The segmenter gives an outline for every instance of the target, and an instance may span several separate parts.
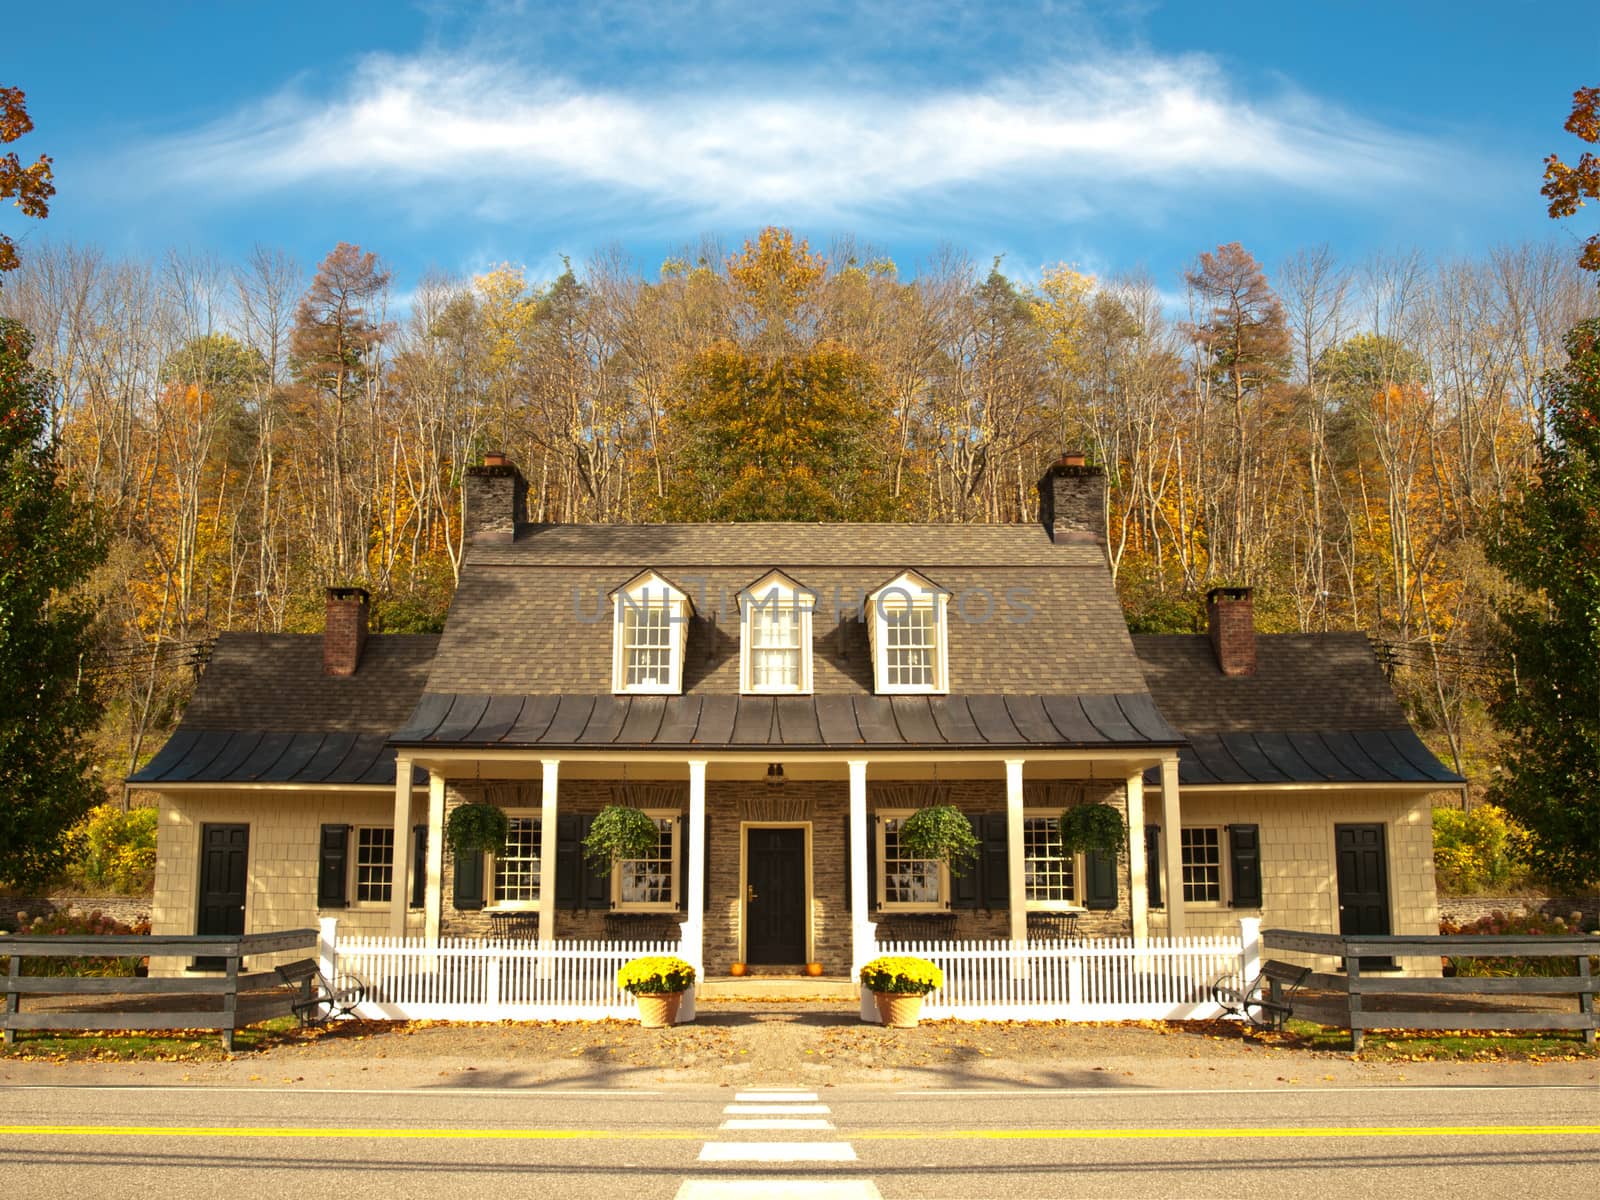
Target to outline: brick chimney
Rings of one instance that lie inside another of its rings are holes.
[[[357,587],[328,587],[326,591],[326,608],[323,653],[323,670],[325,675],[347,677],[356,673],[367,640],[370,596],[365,589]]]
[[[509,542],[514,540],[517,526],[527,521],[526,498],[527,484],[517,467],[501,452],[485,452],[484,465],[468,467],[465,476],[463,525],[466,542]]]
[[[1252,590],[1246,587],[1218,587],[1207,592],[1207,618],[1208,632],[1219,668],[1225,676],[1234,677],[1253,675],[1256,670],[1256,646],[1253,619]]]
[[[1038,483],[1040,499],[1040,520],[1054,541],[1104,545],[1106,541],[1105,499],[1106,495],[1105,473],[1103,467],[1086,465],[1084,453],[1078,451],[1064,452],[1048,469]]]

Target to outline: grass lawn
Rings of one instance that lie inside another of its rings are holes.
[[[1452,1031],[1368,1030],[1361,1057],[1376,1061],[1536,1061],[1600,1057],[1600,1049],[1585,1044],[1581,1031]],[[1274,1043],[1291,1048],[1349,1052],[1352,1045],[1350,1031],[1291,1018],[1283,1035]]]
[[[219,1031],[193,1030],[134,1032],[19,1031],[15,1045],[0,1047],[0,1058],[107,1061],[221,1061],[229,1058]],[[235,1031],[234,1055],[253,1053],[295,1040],[300,1034],[297,1018],[286,1015]]]

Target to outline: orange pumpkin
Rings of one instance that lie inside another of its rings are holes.
[[[741,961],[739,962],[734,962],[730,965],[729,972],[731,976],[740,977],[746,974],[747,968],[745,963]]]
[[[810,962],[806,964],[805,971],[806,975],[813,977],[820,977],[823,973],[823,965],[819,962]]]

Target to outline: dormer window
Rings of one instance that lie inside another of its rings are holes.
[[[613,692],[621,694],[680,694],[682,690],[683,664],[691,606],[687,595],[663,577],[647,570],[611,594],[614,604],[614,659]]]
[[[815,594],[779,571],[773,571],[742,591],[739,596],[741,619],[741,691],[747,694],[809,694],[812,690],[812,616]]]
[[[916,571],[906,571],[868,596],[868,625],[873,654],[876,691],[880,694],[942,694],[948,692],[947,606],[949,593]]]

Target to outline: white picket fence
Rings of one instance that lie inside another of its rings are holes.
[[[1154,938],[1137,948],[1128,936],[1060,941],[1030,941],[1020,946],[1007,940],[880,942],[879,954],[914,956],[932,961],[944,971],[944,986],[925,997],[922,1013],[927,1019],[1008,1020],[1174,1020],[1211,1018],[1221,1014],[1209,993],[1219,976],[1239,980],[1245,966],[1243,936],[1203,936],[1172,939]]]
[[[637,1017],[634,997],[616,987],[615,976],[621,966],[637,956],[679,954],[678,944],[652,941],[557,941],[546,947],[537,942],[446,938],[436,947],[426,947],[416,940],[360,936],[337,938],[335,970],[356,973],[366,985],[366,998],[355,1014],[366,1019],[517,1020],[590,1020]]]

